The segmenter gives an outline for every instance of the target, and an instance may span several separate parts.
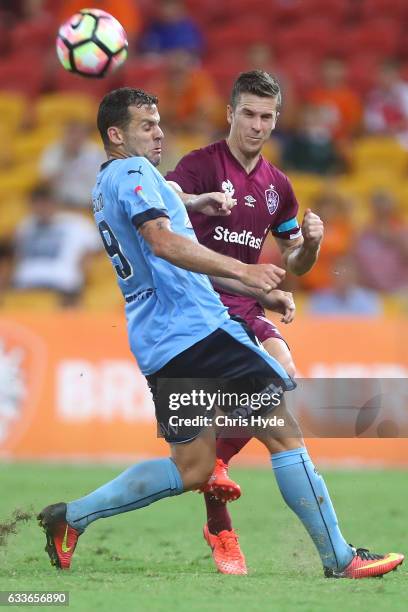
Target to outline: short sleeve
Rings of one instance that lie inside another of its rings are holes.
[[[118,198],[128,217],[137,228],[147,221],[162,217],[169,217],[168,211],[161,195],[159,178],[160,177],[148,161],[141,158],[130,158],[120,176],[118,190]]]
[[[206,159],[206,155],[202,149],[198,149],[188,154],[181,159],[173,171],[168,172],[165,177],[167,181],[172,181],[178,184],[184,193],[198,195],[207,191],[204,185],[203,177],[205,173],[205,169],[209,167],[208,160]]]
[[[271,232],[276,238],[289,240],[297,238],[302,235],[301,229],[297,220],[297,216],[299,205],[289,180],[285,177],[286,188],[285,193],[285,199],[282,206],[282,214],[279,216],[275,225],[271,226]]]

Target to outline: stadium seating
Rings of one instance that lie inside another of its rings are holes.
[[[30,98],[34,98],[39,95],[43,87],[44,81],[43,56],[34,49],[30,56],[25,55],[9,56],[0,61],[0,90],[3,92],[10,92],[23,94]],[[35,67],[35,69],[27,69],[30,65]]]
[[[350,57],[357,57],[362,50],[374,57],[389,57],[393,56],[397,53],[399,46],[399,40],[401,25],[398,21],[390,19],[384,20],[372,19],[356,26],[345,29],[341,32],[341,43],[337,46],[336,51],[343,56]]]
[[[58,138],[61,133],[61,129],[52,123],[51,124],[33,130],[27,133],[24,132],[16,135],[12,148],[14,160],[17,164],[39,158],[42,153],[47,146]]]
[[[402,178],[408,170],[408,152],[400,146],[396,139],[389,137],[366,137],[356,141],[353,148],[352,161],[355,172],[360,173],[375,174],[384,173],[384,169],[387,169],[389,174]]]
[[[0,94],[0,116],[2,120],[2,127],[4,128],[12,134],[23,124],[24,114],[26,107],[26,99],[22,94],[4,91],[3,91]]]
[[[26,216],[28,211],[25,200],[22,195],[18,198],[9,195],[3,199],[0,192],[0,238],[8,239],[13,234],[16,227]],[[0,186],[1,188],[1,181]]]
[[[138,58],[130,59],[126,62],[120,75],[124,85],[132,87],[140,87],[148,91],[154,91],[155,85],[162,77],[165,70],[165,66],[163,61],[159,59],[149,60],[144,61]]]
[[[57,310],[59,306],[59,299],[57,294],[50,291],[36,290],[25,291],[15,290],[9,290],[0,296],[0,306],[2,310],[14,312],[19,310],[23,310],[33,312],[48,312]]]
[[[22,22],[18,24],[12,31],[11,36],[11,45],[12,49],[18,51],[26,45],[26,41],[30,40],[30,47],[47,51],[52,48],[55,42],[55,36],[57,25],[51,17],[47,18],[42,18],[34,21]]]
[[[349,83],[363,98],[375,83],[378,67],[385,57],[399,58],[403,61],[402,76],[408,81],[408,41],[404,28],[408,18],[408,0],[240,0],[186,0],[187,9],[203,29],[207,46],[203,63],[226,101],[237,73],[248,68],[247,49],[254,43],[265,42],[272,49],[277,68],[293,85],[295,103],[301,104],[309,90],[319,84],[321,59],[332,54],[342,57],[347,63]],[[76,119],[95,124],[97,102],[105,92],[123,84],[153,91],[166,70],[164,60],[136,56],[133,52],[120,72],[106,79],[85,79],[67,72],[58,64],[54,51],[55,28],[50,28],[47,20],[18,24],[10,34],[10,41],[0,61],[0,114],[2,121],[0,137],[8,143],[0,157],[0,238],[10,237],[16,226],[27,214],[26,195],[38,182],[38,160],[44,148],[57,138],[65,122]],[[408,152],[392,138],[363,136],[350,143],[350,172],[334,179],[289,172],[301,208],[300,215],[322,190],[333,187],[346,195],[352,202],[351,214],[357,228],[367,220],[369,197],[375,189],[385,188],[395,196],[402,210],[408,214]],[[82,305],[90,310],[120,307],[122,301],[108,260],[103,252],[92,263]],[[57,308],[58,298],[48,292],[9,292],[2,307],[47,310]],[[170,143],[172,160],[205,143],[203,134],[175,134]],[[401,314],[406,308],[398,298],[385,301],[385,312]],[[279,149],[274,139],[265,149],[265,156],[279,167]],[[155,6],[148,0],[140,0],[138,6],[145,17],[153,13]],[[45,5],[56,11],[57,0],[47,0]],[[297,296],[297,303],[303,304],[306,300]]]
[[[35,111],[38,124],[40,127],[59,126],[63,125],[67,122],[73,120],[79,120],[88,122],[93,125],[95,121],[96,111],[96,105],[93,99],[85,94],[76,92],[64,93],[62,92],[45,95],[38,99],[35,107]]]
[[[39,179],[38,170],[38,163],[36,159],[19,164],[13,165],[10,169],[4,170],[0,172],[0,201],[5,199],[7,200],[16,196],[24,195],[38,184]]]
[[[360,3],[360,17],[362,21],[369,20],[374,14],[378,19],[391,17],[401,20],[408,18],[408,5],[406,0],[362,0]]]
[[[337,38],[335,24],[327,18],[317,16],[303,21],[290,27],[280,29],[273,37],[274,47],[279,57],[283,59],[287,53],[294,53],[296,50],[299,56],[299,49],[305,50],[307,54],[319,59],[334,52]]]

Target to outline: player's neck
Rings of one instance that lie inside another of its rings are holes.
[[[260,152],[254,155],[248,156],[244,155],[235,142],[228,137],[226,141],[229,149],[232,154],[237,160],[243,168],[248,174],[253,170],[258,162],[260,157]]]

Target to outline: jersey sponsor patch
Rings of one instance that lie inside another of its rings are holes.
[[[222,226],[216,226],[213,236],[214,240],[220,241],[222,240],[228,243],[234,243],[249,246],[256,249],[261,249],[262,245],[262,238],[253,235],[252,231],[244,230],[242,232],[230,231],[229,229]]]
[[[265,197],[268,210],[271,215],[275,213],[278,207],[279,203],[279,195],[272,184],[271,184],[269,188],[265,192]]]

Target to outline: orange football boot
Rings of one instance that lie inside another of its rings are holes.
[[[45,507],[37,517],[39,524],[43,529],[46,535],[47,543],[45,549],[49,556],[52,565],[59,569],[69,569],[71,564],[72,557],[76,547],[78,539],[82,532],[71,527],[66,521],[66,512],[67,506],[62,502]]]
[[[224,503],[237,500],[241,495],[241,487],[231,479],[228,474],[228,466],[224,463],[222,459],[218,458],[217,457],[214,471],[207,483],[199,489],[200,492],[205,493],[211,493],[216,498]]]
[[[247,570],[245,558],[240,548],[237,535],[234,530],[226,530],[222,531],[216,535],[210,533],[206,523],[203,530],[204,538],[212,550],[212,554],[216,567],[220,573],[234,575],[247,575]]]
[[[355,551],[355,556],[346,568],[342,570],[333,570],[329,568],[325,568],[325,577],[358,579],[370,577],[381,577],[391,571],[396,570],[398,566],[402,564],[404,560],[404,555],[397,553],[388,553],[384,555],[371,553],[366,549],[362,548],[358,548],[353,550]]]

